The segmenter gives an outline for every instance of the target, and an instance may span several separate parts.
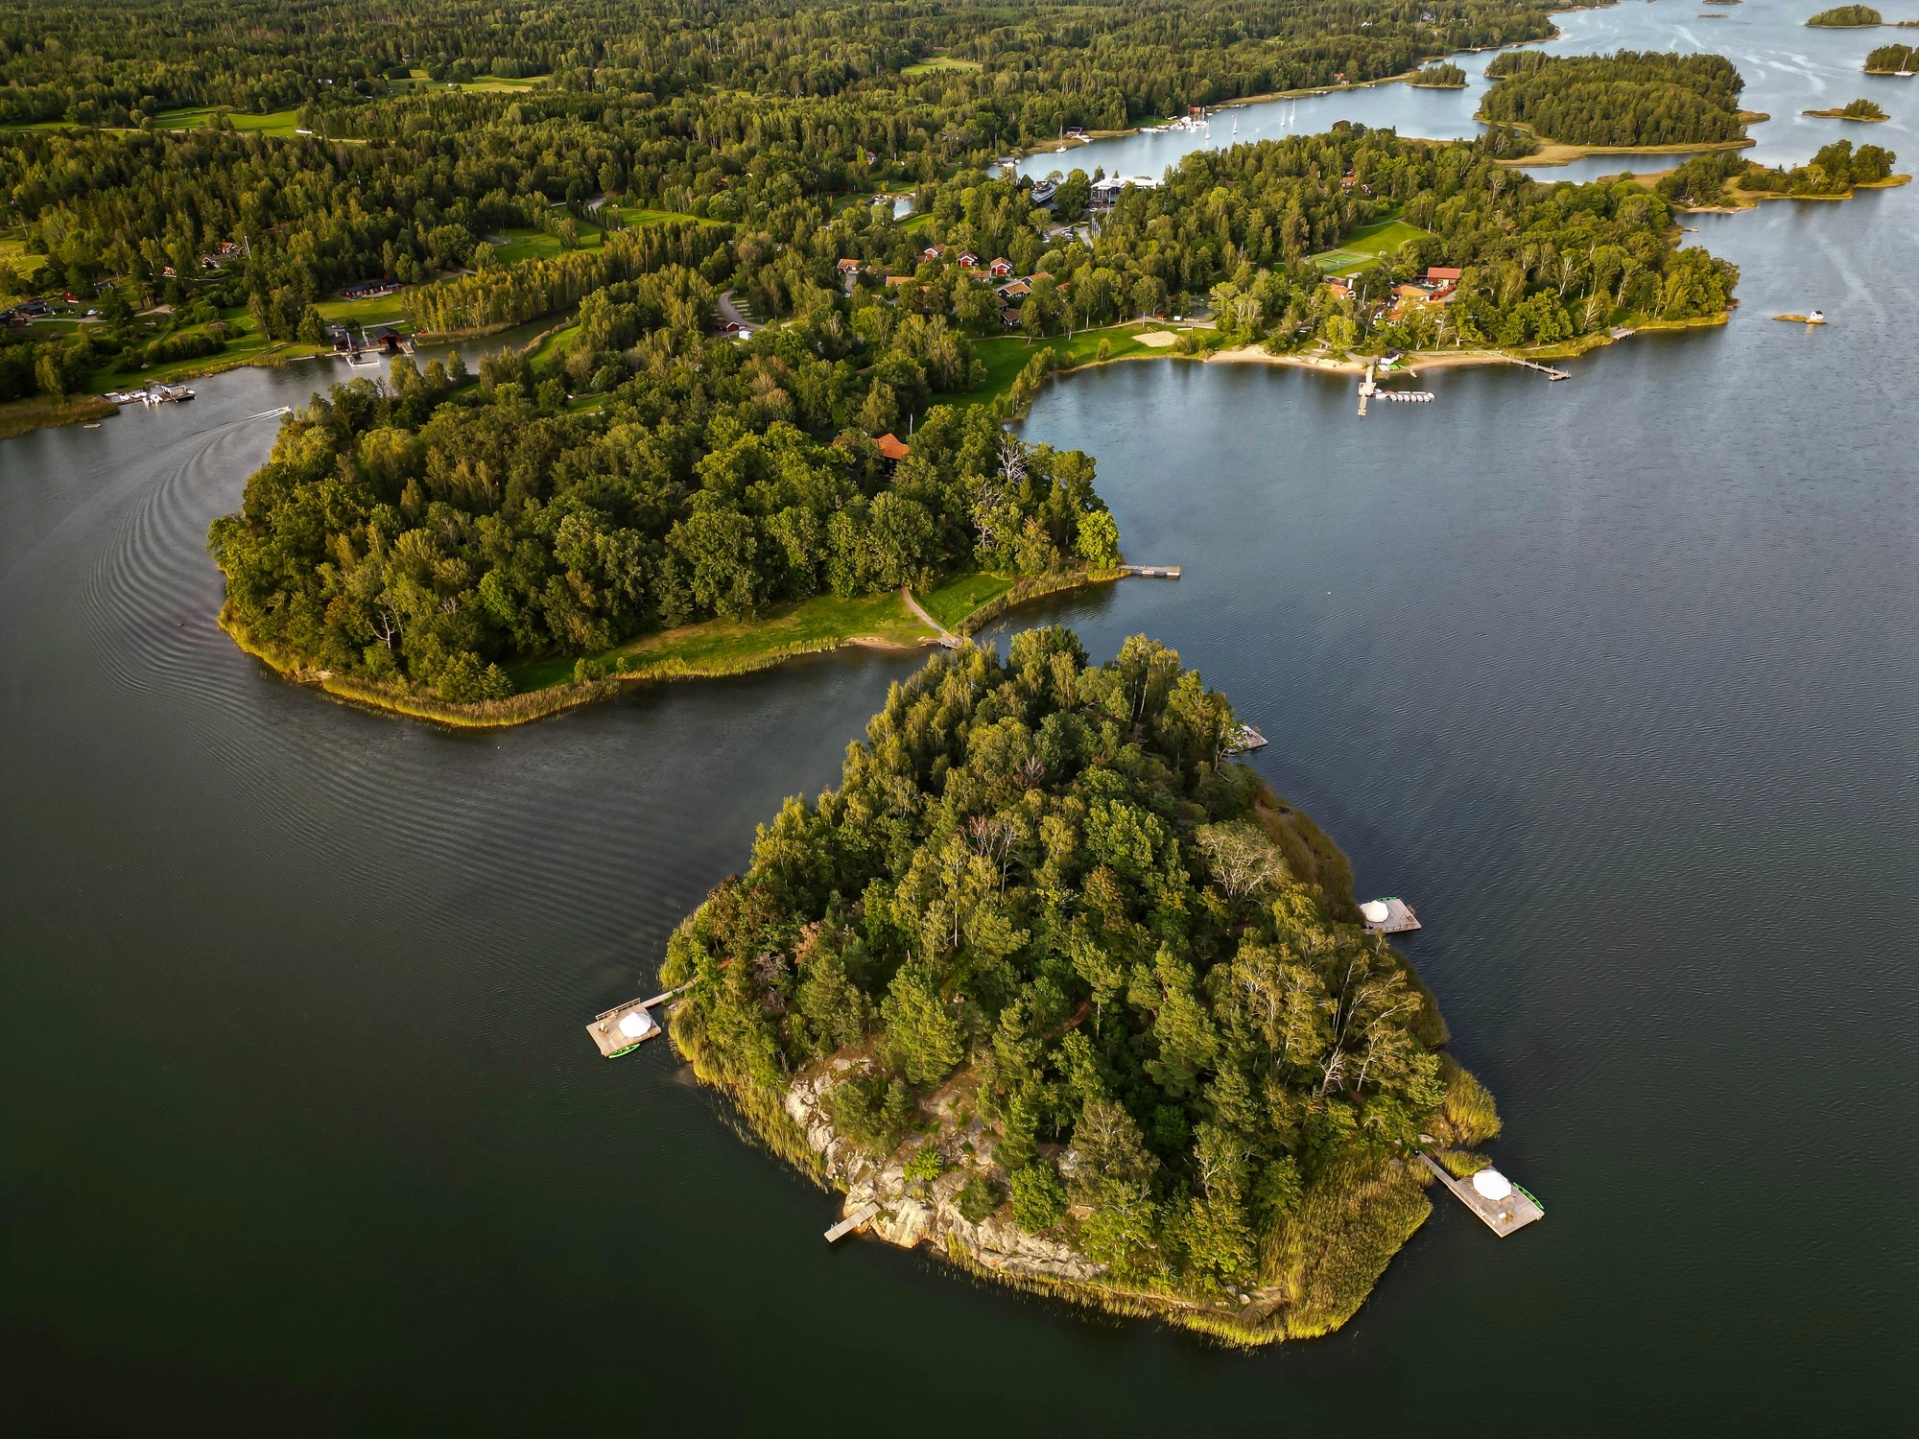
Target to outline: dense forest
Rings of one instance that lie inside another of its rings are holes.
[[[1475,144],[1435,145],[1350,125],[1325,134],[1190,154],[1156,190],[1127,189],[1088,245],[1067,245],[1041,255],[1040,264],[1062,282],[1027,299],[1080,326],[1140,309],[1178,291],[1209,293],[1215,323],[1234,339],[1265,340],[1282,349],[1326,343],[1340,350],[1416,349],[1441,344],[1551,344],[1604,328],[1626,313],[1676,319],[1724,311],[1737,276],[1734,268],[1696,249],[1672,250],[1670,208],[1636,184],[1545,184],[1498,163],[1498,133]],[[1308,256],[1334,247],[1354,229],[1392,215],[1419,232],[1394,251],[1330,287]],[[1448,303],[1393,305],[1394,290],[1436,265],[1464,268]],[[949,186],[933,205],[938,233],[977,239],[980,229]]]
[[[1349,1318],[1398,1246],[1427,1213],[1409,1151],[1422,1143],[1474,1145],[1498,1130],[1489,1096],[1436,1050],[1445,1033],[1428,994],[1396,954],[1356,924],[1343,857],[1307,821],[1273,806],[1252,772],[1221,757],[1235,724],[1230,705],[1166,648],[1136,636],[1106,665],[1092,666],[1073,633],[1056,627],[1017,635],[1004,662],[988,649],[938,657],[889,699],[847,756],[840,786],[811,803],[792,798],[759,834],[747,874],[725,881],[671,938],[664,981],[694,985],[672,1028],[705,1077],[726,1086],[776,1146],[802,1149],[781,1105],[796,1077],[842,1059],[826,1104],[839,1133],[954,1202],[973,1225],[992,1217],[1068,1242],[1128,1291],[1203,1301],[1228,1293],[1252,1296],[1233,1322],[1266,1337],[1322,1332]]]
[[[1381,78],[1452,51],[1543,38],[1552,32],[1549,0],[1192,0],[1056,0],[1035,4],[851,0],[779,5],[762,0],[663,0],[638,9],[598,0],[547,0],[510,9],[452,0],[397,10],[337,0],[315,5],[282,0],[149,0],[112,4],[54,0],[0,18],[0,123],[41,121],[135,126],[181,106],[220,105],[259,114],[308,104],[342,109],[422,86],[542,75],[568,91],[655,99],[736,92],[762,98],[870,97],[891,91],[928,104],[973,99],[1009,127],[1000,140],[1054,135],[1061,125],[1107,126],[1275,90]]]
[[[1103,567],[1116,563],[1118,534],[1093,491],[1088,457],[1018,444],[984,412],[934,407],[914,431],[912,453],[893,467],[851,424],[840,365],[814,352],[833,332],[792,326],[752,351],[659,321],[697,315],[698,276],[666,270],[596,308],[591,324],[633,336],[641,373],[596,414],[565,414],[557,381],[528,390],[510,360],[483,369],[481,390],[439,403],[459,376],[397,360],[390,386],[341,385],[286,421],[269,462],[249,480],[241,512],[215,523],[211,543],[227,579],[229,611],[250,637],[330,670],[430,687],[454,703],[504,697],[513,687],[501,664],[554,652],[587,656],[640,632],[828,592],[851,597],[919,584],[962,567],[1037,575],[1082,559]]]
[[[1737,98],[1744,85],[1735,68],[1723,56],[1620,52],[1610,56],[1555,57],[1529,49],[1498,56],[1487,66],[1487,76],[1498,80],[1481,104],[1481,118],[1493,122],[1524,124],[1540,137],[1568,144],[1611,146],[1725,143],[1745,138]]]

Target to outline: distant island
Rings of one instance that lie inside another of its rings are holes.
[[[1744,84],[1735,67],[1724,56],[1621,51],[1609,56],[1555,57],[1534,49],[1503,53],[1488,64],[1486,75],[1497,82],[1484,98],[1477,118],[1487,123],[1520,126],[1542,139],[1566,146],[1605,149],[1644,149],[1746,145],[1745,116],[1736,102]]]
[[[1836,7],[1814,14],[1805,23],[1808,27],[1827,28],[1867,28],[1879,26],[1884,22],[1880,12],[1868,6],[1855,4]]]
[[[1868,55],[1864,64],[1865,73],[1902,76],[1911,76],[1919,66],[1919,47],[1905,44],[1893,44],[1873,49]]]
[[[1428,65],[1416,71],[1406,82],[1411,86],[1425,88],[1464,88],[1467,83],[1466,74],[1460,66],[1449,62],[1442,62]]]
[[[1897,155],[1877,145],[1853,146],[1849,140],[1839,140],[1822,147],[1806,166],[1767,168],[1725,151],[1696,156],[1657,178],[1655,188],[1662,197],[1688,209],[1726,209],[1749,208],[1762,199],[1836,200],[1850,197],[1856,189],[1885,187],[1905,183],[1909,177],[1894,174]]]
[[[1227,756],[1239,725],[1228,702],[1161,645],[1136,635],[1106,665],[1092,666],[1072,632],[1057,627],[1018,634],[1006,659],[973,647],[936,658],[889,697],[847,756],[839,789],[787,803],[759,832],[748,872],[722,882],[670,938],[662,983],[690,987],[669,1020],[674,1043],[774,1151],[845,1197],[845,1214],[894,1244],[921,1245],[971,1273],[1122,1314],[1155,1315],[1244,1347],[1330,1332],[1353,1317],[1394,1255],[1430,1213],[1423,1150],[1462,1176],[1487,1165],[1477,1148],[1500,1132],[1492,1096],[1445,1053],[1446,1031],[1432,996],[1404,958],[1359,923],[1347,860],[1316,826]]]
[[[1806,116],[1818,118],[1828,118],[1866,122],[1886,121],[1889,117],[1884,109],[1872,100],[1861,98],[1848,102],[1845,106],[1822,109],[1811,109],[1801,112]]]

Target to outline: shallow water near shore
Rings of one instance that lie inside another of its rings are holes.
[[[1404,895],[1428,926],[1407,945],[1508,1121],[1496,1155],[1548,1208],[1546,1221],[1502,1243],[1445,1196],[1353,1324],[1332,1338],[1245,1357],[1147,1323],[1110,1322],[960,1278],[929,1256],[820,1240],[836,1204],[739,1138],[659,1043],[608,1064],[580,1028],[598,1009],[648,990],[669,928],[730,870],[786,793],[818,791],[911,658],[846,653],[727,681],[662,687],[515,732],[456,735],[346,707],[276,680],[216,630],[219,583],[203,542],[317,372],[249,370],[199,382],[196,402],[0,443],[0,1410],[8,1432],[571,1433],[626,1424],[694,1433],[1165,1434],[1468,1422],[1550,1435],[1899,1432],[1919,1395],[1909,1363],[1915,1269],[1914,873],[1919,873],[1919,520],[1910,443],[1918,186],[1690,221],[1696,241],[1742,266],[1742,306],[1725,329],[1637,338],[1570,363],[1571,382],[1505,370],[1432,371],[1433,404],[1354,413],[1353,382],[1259,365],[1121,364],[1049,384],[1022,433],[1091,450],[1135,561],[1183,564],[1180,582],[1131,581],[1017,617],[1072,622],[1099,657],[1138,630],[1174,645],[1274,740],[1255,766],[1348,849],[1363,893]],[[1895,110],[1870,136],[1913,162],[1919,91],[1839,87]],[[1565,27],[1680,12],[1665,0],[1561,17]],[[1593,47],[1670,45],[1667,31],[1625,28]],[[1833,321],[1816,333],[1768,317],[1817,306]],[[1699,27],[1759,85],[1722,24]]]

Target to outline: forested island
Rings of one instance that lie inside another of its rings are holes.
[[[1919,69],[1919,47],[1905,44],[1893,44],[1872,49],[1864,63],[1864,72],[1870,74],[1909,76]]]
[[[1464,88],[1468,82],[1463,68],[1449,62],[1443,62],[1422,67],[1405,82],[1412,86],[1426,88]]]
[[[1805,21],[1806,26],[1821,28],[1865,28],[1876,27],[1883,23],[1883,17],[1876,9],[1863,5],[1844,5],[1816,13]]]
[[[1094,667],[1070,630],[1020,633],[1006,658],[969,646],[897,686],[847,756],[839,789],[788,802],[759,832],[748,873],[724,881],[670,939],[663,981],[692,987],[672,1013],[671,1035],[703,1081],[723,1089],[773,1150],[847,1196],[848,1212],[877,1204],[876,1232],[1017,1286],[1126,1313],[1154,1314],[1244,1346],[1327,1333],[1353,1316],[1394,1254],[1430,1213],[1418,1151],[1431,1150],[1462,1175],[1486,1163],[1473,1149],[1499,1133],[1492,1097],[1448,1056],[1437,1004],[1404,959],[1358,924],[1345,857],[1314,825],[1225,755],[1237,725],[1229,703],[1164,647],[1136,635],[1112,661]]]
[[[1806,110],[1801,112],[1809,117],[1842,119],[1863,122],[1881,122],[1889,118],[1883,108],[1870,99],[1860,98],[1849,102],[1843,106]]]
[[[1742,208],[1766,198],[1844,199],[1857,188],[1870,188],[1904,182],[1905,177],[1893,175],[1896,154],[1874,144],[1855,147],[1845,139],[1823,146],[1806,166],[1766,168],[1727,151],[1695,156],[1659,178],[1655,187],[1662,196],[1689,209]]]
[[[1744,85],[1735,67],[1721,55],[1687,55],[1621,51],[1609,56],[1552,56],[1532,49],[1498,55],[1487,67],[1487,76],[1497,81],[1482,102],[1479,118],[1487,122],[1522,125],[1541,138],[1576,146],[1614,148],[1748,144],[1737,99]]]

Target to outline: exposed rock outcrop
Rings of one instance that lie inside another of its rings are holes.
[[[1003,1211],[972,1224],[959,1210],[956,1199],[972,1172],[1001,1177],[991,1158],[993,1137],[977,1118],[958,1125],[950,1101],[933,1105],[942,1125],[932,1140],[955,1167],[934,1183],[908,1181],[903,1158],[896,1156],[878,1163],[836,1131],[823,1105],[825,1093],[857,1068],[857,1061],[839,1058],[814,1075],[797,1081],[788,1092],[784,1107],[823,1162],[829,1181],[846,1192],[842,1215],[851,1215],[870,1202],[882,1210],[870,1223],[875,1235],[908,1249],[930,1239],[944,1252],[958,1251],[983,1269],[1015,1278],[1086,1281],[1098,1278],[1106,1269],[1064,1242],[1026,1233]]]

